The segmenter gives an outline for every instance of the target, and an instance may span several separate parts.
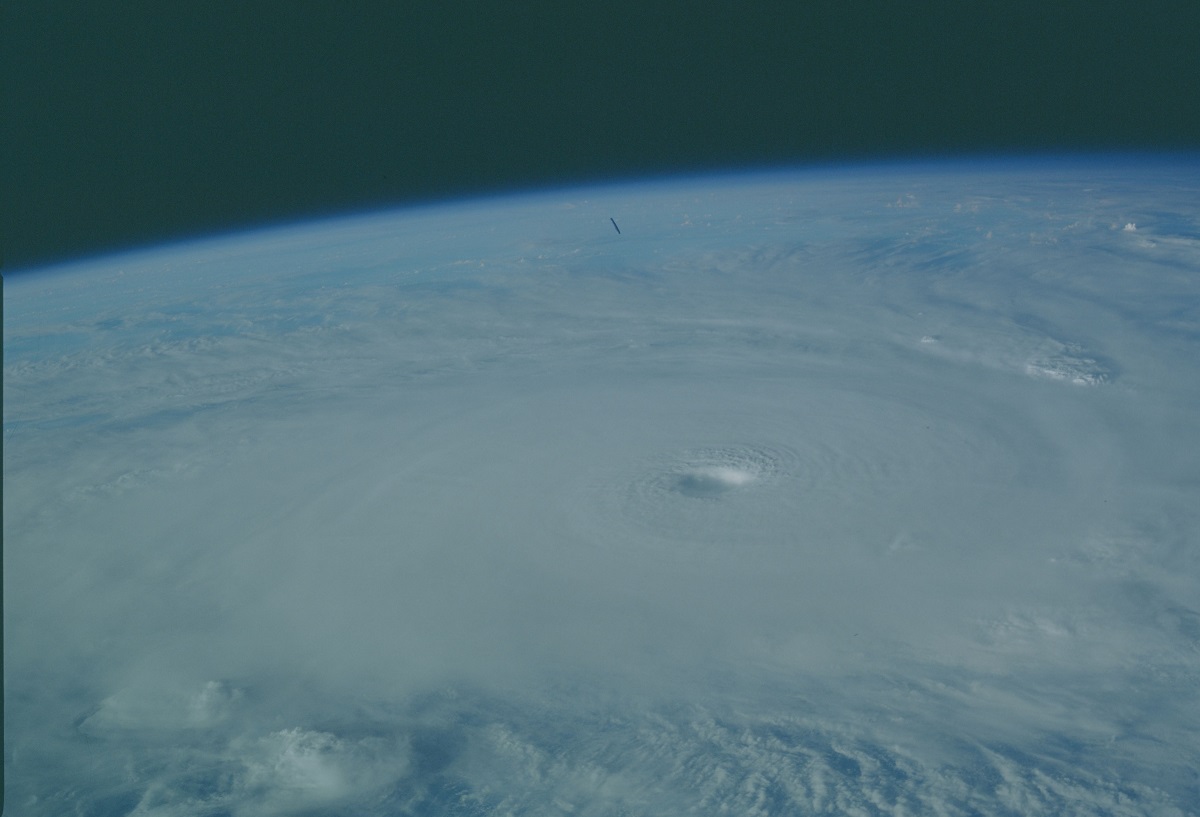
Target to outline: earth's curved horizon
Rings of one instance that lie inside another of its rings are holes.
[[[334,218],[102,257],[6,280],[4,325],[5,767],[7,809],[13,814],[168,815],[629,813],[852,814],[1197,814],[1200,796],[1200,158],[1078,157],[785,170],[553,190]]]

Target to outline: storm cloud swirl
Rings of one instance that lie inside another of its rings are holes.
[[[146,251],[24,277],[5,285],[6,805],[12,814],[157,815],[637,813],[842,814],[1188,814],[1200,809],[1200,504],[1200,229],[1195,169],[1135,164],[884,168],[724,177],[567,191],[350,218]]]

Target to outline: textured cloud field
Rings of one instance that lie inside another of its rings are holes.
[[[11,814],[188,815],[545,813],[1186,814],[1200,810],[1200,464],[1200,187],[1195,165],[1039,165],[974,170],[933,167],[734,177],[556,193],[346,219],[151,251],[18,279],[5,287],[5,678],[7,806]]]

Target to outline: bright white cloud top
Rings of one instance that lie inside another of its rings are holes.
[[[35,815],[532,814],[1186,814],[1200,811],[1200,164],[1101,162],[928,166],[738,176],[574,190],[321,222],[98,260],[7,282],[4,326],[5,764],[9,813]]]

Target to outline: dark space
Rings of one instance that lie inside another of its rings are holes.
[[[995,154],[1188,151],[1200,147],[1200,5],[1192,2],[885,2],[629,3],[565,4],[540,0],[520,5],[414,2],[198,4],[9,0],[0,6],[0,175],[0,242],[5,272],[134,245],[312,216],[509,190],[731,168]]]

